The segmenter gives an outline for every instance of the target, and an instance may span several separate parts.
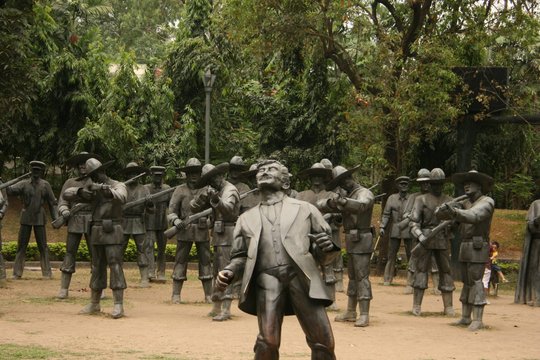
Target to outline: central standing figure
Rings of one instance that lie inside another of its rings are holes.
[[[214,247],[214,277],[229,263],[233,238],[233,232],[240,210],[240,197],[237,188],[229,182],[225,180],[225,175],[229,167],[229,163],[222,163],[216,166],[209,164],[203,165],[201,177],[196,184],[196,188],[201,188],[206,186],[205,191],[199,194],[191,201],[190,205],[192,213],[197,213],[211,207],[213,212],[214,224],[212,234],[212,243]],[[214,304],[213,308],[209,315],[213,317],[212,320],[217,321],[224,321],[231,318],[230,309],[233,295],[231,285],[224,292],[215,292],[212,296],[212,300]]]
[[[283,191],[290,187],[288,169],[276,160],[268,160],[258,164],[257,184],[261,194],[261,203],[241,215],[234,230],[234,239],[230,263],[218,275],[216,282],[219,288],[224,289],[232,282],[235,275],[244,270],[239,308],[245,312],[258,316],[259,331],[254,350],[256,359],[279,359],[279,349],[281,337],[281,326],[285,315],[296,315],[305,333],[308,344],[312,351],[312,359],[335,359],[333,333],[324,307],[331,305],[332,300],[321,277],[318,264],[327,265],[339,254],[340,248],[332,242],[330,227],[323,218],[322,214],[311,204],[287,197]]]

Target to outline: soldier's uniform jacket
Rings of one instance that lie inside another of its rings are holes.
[[[243,199],[241,201],[241,205],[245,210],[243,211],[246,211],[251,208],[259,204],[260,202],[260,194],[259,190],[257,190],[249,194]]]
[[[426,236],[430,234],[432,229],[440,223],[441,221],[435,214],[436,209],[441,205],[452,200],[452,198],[444,194],[438,197],[431,193],[427,193],[416,197],[411,214],[410,228],[413,235],[419,235],[421,233]],[[429,240],[427,244],[425,244],[426,249],[447,249],[450,233],[447,228]]]
[[[355,254],[364,254],[373,252],[373,234],[371,224],[371,220],[374,202],[374,194],[368,189],[359,185],[346,197],[356,200],[355,202],[349,201],[343,206],[339,205],[335,208],[329,207],[327,199],[319,201],[318,208],[325,212],[335,212],[337,211],[342,213],[343,229],[344,227],[347,252]]]
[[[88,200],[82,198],[77,194],[82,188],[78,187],[68,188],[64,193],[64,197],[69,201],[90,202],[92,207],[92,223],[90,233],[90,241],[92,245],[119,245],[123,244],[122,214],[122,206],[126,203],[127,197],[127,190],[125,184],[111,179],[108,179],[103,183],[110,186],[111,197],[104,196],[103,192],[96,191],[92,199]]]
[[[32,179],[25,179],[7,188],[7,195],[16,195],[20,197],[22,201],[23,207],[21,214],[20,221],[20,225],[44,226],[46,222],[45,212],[43,206],[47,204],[53,221],[57,218],[57,208],[56,210],[57,201],[50,185],[46,180],[40,178],[36,180]]]
[[[182,184],[176,188],[172,195],[169,205],[169,213],[167,217],[170,224],[173,225],[173,222],[177,219],[182,220],[193,214],[191,210],[190,203],[196,196],[204,192],[206,189],[190,189],[187,184]],[[207,218],[203,217],[196,222],[187,225],[185,229],[177,231],[177,241],[202,242],[209,241],[208,234],[208,229]]]
[[[90,222],[92,221],[90,205],[87,205],[87,207],[70,216],[68,220],[67,227],[68,232],[82,234],[89,233]],[[84,187],[87,183],[92,181],[88,178],[79,181],[74,178],[70,178],[64,183],[58,201],[58,210],[59,214],[66,210],[71,210],[71,208],[79,202],[72,202],[65,199],[64,194],[68,188],[77,187]]]
[[[456,209],[455,221],[459,223],[459,229],[462,240],[460,247],[459,262],[486,263],[489,258],[489,238],[491,221],[494,211],[494,200],[486,195],[482,195],[472,204],[469,199],[462,202],[462,209]]]
[[[400,231],[400,223],[407,218],[407,216],[410,212],[414,203],[415,196],[406,193],[402,198],[400,193],[396,193],[389,196],[382,214],[381,224],[380,228],[386,228],[391,219],[392,223],[390,233],[390,237],[393,238],[410,239],[411,237],[408,226],[404,226]]]
[[[233,233],[235,224],[240,212],[240,204],[239,193],[236,187],[226,180],[223,187],[219,192],[219,201],[215,202],[211,202],[208,196],[207,187],[203,189],[205,190],[191,201],[191,211],[195,213],[202,211],[210,207],[213,209],[214,223],[212,241],[214,246],[231,246],[233,238]]]
[[[170,192],[168,195],[163,195],[153,201],[155,207],[153,212],[146,212],[145,224],[147,231],[163,231],[167,229],[167,218],[166,214],[169,203],[171,198]],[[157,187],[154,183],[150,183],[145,185],[150,195],[166,190],[170,188],[170,186],[166,184],[162,184],[161,186]]]
[[[145,213],[147,210],[147,205],[144,203],[127,209],[123,213],[123,230],[125,235],[133,235],[144,234],[146,233],[145,222]],[[127,186],[127,203],[144,198],[150,194],[148,188],[141,184],[137,184],[134,186]]]
[[[312,205],[316,205],[318,201],[329,198],[331,195],[331,193],[325,190],[321,190],[321,191],[316,193],[311,189],[309,189],[298,193],[296,199],[308,202],[312,204]]]

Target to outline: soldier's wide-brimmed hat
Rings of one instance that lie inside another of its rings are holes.
[[[325,158],[320,161],[320,162],[324,167],[330,170],[332,170],[333,166],[332,162],[329,159]]]
[[[400,176],[396,178],[395,181],[396,184],[403,182],[405,182],[409,183],[411,181],[410,177],[406,176]]]
[[[430,175],[428,182],[431,184],[442,183],[446,182],[446,178],[445,174],[443,170],[439,168],[435,168],[431,170]]]
[[[161,166],[151,166],[150,168],[150,172],[153,174],[160,175],[164,173],[166,169],[165,167]]]
[[[93,158],[98,159],[99,161],[100,157],[98,155],[91,153],[85,152],[81,152],[79,153],[74,155],[67,159],[65,163],[68,167],[72,167],[72,168],[77,166],[80,164],[85,163],[88,159]]]
[[[427,168],[423,168],[419,170],[417,175],[416,182],[426,182],[430,180],[430,172]]]
[[[30,161],[30,163],[29,164],[31,169],[39,169],[44,170],[46,168],[46,164],[45,163],[40,161],[34,160],[35,161]]]
[[[147,173],[148,171],[148,169],[144,167],[140,166],[135,162],[131,162],[126,165],[126,166],[122,171],[122,173],[127,174],[134,174],[134,173],[138,174],[143,173]]]
[[[326,190],[332,190],[336,188],[341,180],[349,176],[360,168],[361,165],[359,164],[348,170],[344,167],[339,165],[333,168],[332,171],[332,180],[328,182],[326,186]]]
[[[229,169],[232,170],[245,171],[248,167],[244,162],[241,156],[233,156],[229,162]]]
[[[297,174],[298,178],[302,178],[300,179],[306,178],[312,176],[320,176],[324,177],[327,182],[332,176],[332,170],[327,168],[322,164],[317,162],[313,164],[310,168],[302,170]]]
[[[188,172],[200,172],[202,168],[202,165],[200,161],[196,158],[191,158],[186,162],[185,166],[180,168],[179,170],[187,173]]]
[[[229,168],[229,163],[225,162],[215,166],[211,164],[205,164],[202,169],[201,177],[194,186],[197,188],[201,188],[209,184],[210,181],[214,176],[226,173]]]
[[[463,186],[464,183],[469,182],[473,182],[481,185],[483,192],[489,192],[494,184],[494,179],[488,175],[474,170],[470,170],[472,171],[461,173],[457,173],[452,176],[452,182],[456,185]]]
[[[256,175],[258,171],[257,163],[253,164],[249,167],[249,170],[245,171],[240,174],[241,177],[249,179]]]
[[[89,158],[85,163],[87,173],[76,179],[79,180],[86,178],[90,176],[94,173],[99,170],[104,170],[114,163],[114,160],[109,161],[103,164],[102,162],[97,159],[93,158]]]

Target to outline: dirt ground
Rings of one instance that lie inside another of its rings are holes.
[[[89,316],[76,314],[89,300],[88,268],[79,268],[72,281],[69,300],[58,300],[54,298],[59,286],[60,272],[55,270],[53,280],[42,280],[40,271],[31,268],[26,270],[21,281],[8,280],[8,288],[0,289],[0,359],[178,359],[251,359],[253,346],[257,332],[257,318],[241,312],[234,303],[232,320],[223,323],[213,322],[206,316],[212,305],[202,303],[203,293],[195,271],[191,271],[182,293],[183,304],[170,304],[171,280],[164,284],[152,284],[151,288],[141,289],[137,287],[138,271],[132,268],[126,270],[128,288],[125,293],[125,318],[115,320],[106,315],[112,310],[111,290],[107,290],[107,298],[102,301],[102,315]],[[455,320],[441,315],[442,308],[441,297],[426,293],[423,305],[424,316],[416,317],[411,315],[412,295],[402,295],[405,280],[399,277],[395,285],[383,288],[381,278],[372,277],[374,298],[371,307],[371,325],[366,328],[356,328],[350,323],[334,323],[335,312],[329,312],[336,342],[337,359],[540,359],[540,309],[513,303],[513,293],[509,290],[489,299],[492,303],[486,307],[484,319],[488,329],[473,333],[463,328],[450,325]],[[284,320],[281,350],[281,359],[310,359],[310,354],[303,333],[295,317],[291,316]],[[346,308],[346,295],[338,292],[337,303],[340,309]],[[458,315],[460,308],[457,290],[453,298]]]

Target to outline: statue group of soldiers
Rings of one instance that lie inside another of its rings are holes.
[[[335,321],[353,322],[358,327],[368,326],[372,290],[369,277],[375,234],[371,221],[375,197],[371,190],[358,183],[352,175],[360,166],[348,169],[324,159],[299,173],[298,177],[309,182],[310,188],[299,193],[291,189],[289,169],[277,160],[264,160],[247,168],[240,156],[235,156],[228,163],[202,165],[198,159],[191,157],[180,170],[185,176],[185,183],[173,188],[163,183],[165,167],[152,166],[149,170],[133,162],[123,169],[126,182],[115,181],[107,176],[107,170],[113,162],[102,163],[95,154],[81,153],[69,158],[68,165],[78,170],[79,176],[66,181],[59,196],[57,214],[56,201],[49,183],[42,179],[45,163],[32,161],[28,180],[16,179],[5,184],[6,191],[0,199],[0,219],[5,213],[8,195],[19,195],[23,202],[17,254],[12,277],[18,279],[22,274],[26,247],[33,226],[40,253],[43,277],[51,277],[51,270],[46,242],[44,205],[48,205],[55,228],[67,223],[66,255],[60,269],[62,273],[59,298],[67,298],[78,246],[84,234],[91,256],[91,302],[80,311],[85,315],[100,312],[100,300],[107,285],[107,266],[110,270],[109,286],[113,293],[114,305],[111,315],[115,319],[124,316],[123,293],[126,286],[122,263],[128,240],[133,237],[136,245],[141,287],[148,287],[151,281],[165,282],[165,248],[168,238],[176,236],[177,244],[172,280],[172,303],[180,303],[183,284],[186,280],[190,249],[194,243],[197,249],[199,272],[206,302],[214,304],[210,313],[214,322],[231,319],[231,304],[234,297],[239,296],[239,309],[258,316],[259,330],[254,351],[256,359],[278,359],[283,316],[296,314],[304,330],[314,359],[334,359],[334,340],[325,307],[335,306],[335,291],[343,291],[343,265],[340,234],[342,227],[348,256],[347,310],[336,316]],[[408,260],[407,291],[413,294],[412,314],[419,315],[429,273],[438,272],[436,286],[442,295],[444,315],[454,316],[452,297],[455,288],[451,273],[449,246],[453,227],[458,227],[461,238],[459,257],[463,287],[461,295],[462,313],[458,324],[477,330],[483,327],[483,310],[487,302],[482,282],[484,267],[489,258],[489,232],[494,209],[494,200],[486,195],[493,187],[493,178],[476,171],[454,174],[451,181],[466,194],[453,200],[442,192],[446,177],[442,169],[436,168],[430,171],[422,168],[415,181],[420,185],[420,193],[409,194],[410,178],[402,175],[396,179],[397,193],[388,197],[380,225],[380,234],[389,233],[389,255],[384,274],[384,285],[391,285],[395,271],[395,259],[403,238]],[[534,202],[529,211],[525,261],[516,295],[516,302],[532,301],[540,307],[540,216],[540,202]],[[144,186],[140,180],[148,172],[153,180]],[[3,261],[0,257],[0,278],[6,279]],[[256,182],[253,191],[244,181]],[[153,254],[157,244],[157,261]]]

